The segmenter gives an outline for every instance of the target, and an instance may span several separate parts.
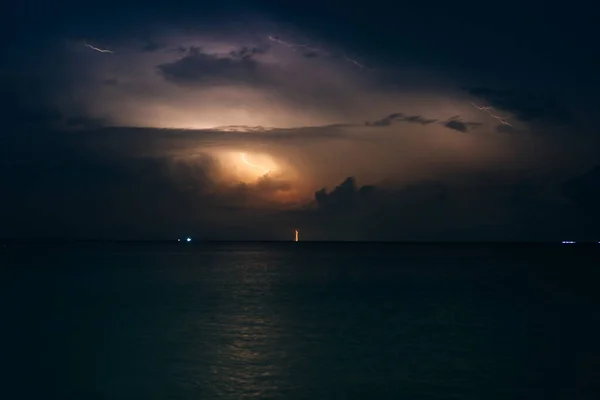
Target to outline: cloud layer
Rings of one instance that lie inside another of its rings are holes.
[[[145,237],[169,238],[186,232],[200,237],[230,239],[283,239],[297,226],[304,231],[303,237],[316,239],[437,240],[447,237],[470,239],[505,239],[555,238],[566,231],[591,236],[595,231],[577,207],[598,220],[591,206],[596,196],[597,137],[589,134],[561,97],[529,87],[518,89],[495,88],[493,81],[476,82],[410,62],[383,65],[351,57],[344,46],[288,30],[277,36],[262,22],[243,31],[211,26],[186,30],[157,29],[147,35],[112,35],[100,40],[70,38],[48,43],[38,60],[53,60],[47,68],[32,55],[13,62],[20,67],[2,75],[4,131],[0,135],[0,178],[6,193],[0,200],[3,223],[0,236]],[[258,164],[268,164],[266,175],[244,161],[242,153]],[[84,45],[88,41],[115,51],[103,54]]]

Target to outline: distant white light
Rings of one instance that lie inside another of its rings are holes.
[[[573,241],[562,241],[562,244],[574,244],[577,242]]]
[[[192,239],[188,237],[187,239],[186,237],[186,241],[188,242],[191,242],[192,240]]]
[[[180,242],[182,240],[178,238],[177,241]]]

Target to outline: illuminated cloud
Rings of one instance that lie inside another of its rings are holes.
[[[551,176],[555,183],[578,174],[594,160],[591,150],[598,140],[580,141],[571,113],[550,97],[496,89],[493,82],[484,82],[482,88],[462,80],[444,68],[434,69],[401,61],[386,66],[362,55],[362,48],[327,42],[316,34],[272,33],[278,30],[262,20],[239,29],[232,24],[195,24],[193,29],[170,30],[159,27],[143,38],[125,31],[110,38],[110,56],[98,55],[102,48],[83,47],[80,40],[47,46],[54,68],[27,65],[28,72],[6,79],[3,106],[8,128],[0,135],[2,152],[0,177],[9,187],[0,202],[5,210],[17,209],[31,221],[42,221],[49,229],[63,223],[64,231],[139,234],[177,236],[183,231],[230,238],[242,227],[268,238],[281,238],[297,227],[307,236],[336,238],[347,234],[353,238],[393,238],[401,225],[409,240],[411,233],[424,238],[451,233],[460,226],[465,236],[477,233],[479,224],[501,227],[497,237],[531,225],[543,231],[541,220],[559,209],[560,195],[547,195],[551,201],[539,200]],[[6,210],[0,217],[12,218],[12,228],[21,221]],[[516,184],[522,179],[531,179],[533,183]],[[19,180],[12,177],[18,165]],[[150,221],[165,221],[154,227]],[[377,65],[376,71],[363,66]]]

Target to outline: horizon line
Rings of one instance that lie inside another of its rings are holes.
[[[451,240],[341,240],[305,240],[297,242],[293,240],[265,240],[219,239],[194,239],[190,242],[181,242],[176,239],[113,239],[91,238],[0,238],[0,243],[110,243],[157,243],[186,245],[188,246],[197,244],[216,243],[288,243],[298,245],[298,243],[341,244],[345,243],[386,244],[564,244],[599,244],[600,241],[594,240],[569,241],[561,240]]]

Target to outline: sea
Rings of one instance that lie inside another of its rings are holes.
[[[397,399],[600,399],[600,245],[520,244],[320,243],[20,243],[0,244],[0,398],[5,399]]]

